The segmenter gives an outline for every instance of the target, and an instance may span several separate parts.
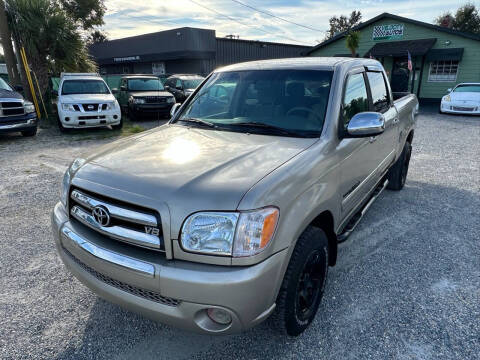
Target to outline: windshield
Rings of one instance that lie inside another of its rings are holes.
[[[67,80],[63,82],[62,91],[62,95],[83,94],[111,94],[106,84],[101,80]]]
[[[480,92],[480,84],[472,84],[468,85],[459,85],[452,91],[455,92]]]
[[[164,90],[164,87],[160,79],[156,78],[140,78],[136,79],[129,79],[128,82],[128,90],[131,91],[160,91]]]
[[[176,120],[189,126],[195,124],[202,127],[199,120],[209,123],[211,128],[234,131],[304,137],[319,137],[323,126],[333,72],[329,71],[301,70],[255,70],[251,71],[225,72],[214,73],[192,100],[188,104]]]
[[[13,91],[13,89],[9,86],[7,82],[5,82],[1,77],[0,79],[0,89],[2,90],[6,90]]]
[[[203,78],[197,78],[193,79],[183,80],[183,83],[184,89],[196,89],[200,84],[203,80]]]

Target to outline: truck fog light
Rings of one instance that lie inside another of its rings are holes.
[[[211,320],[219,324],[226,325],[230,324],[232,320],[231,315],[226,311],[222,309],[216,308],[211,308],[207,309],[207,314]]]
[[[116,115],[114,115],[113,118],[116,119],[119,117]]]
[[[66,122],[70,121],[70,118],[69,117],[65,117],[65,121],[68,121]]]

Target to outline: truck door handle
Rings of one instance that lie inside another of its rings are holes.
[[[399,122],[399,118],[394,118],[393,120],[393,124],[397,124]]]
[[[371,143],[375,142],[377,138],[375,137],[377,136],[371,136],[369,139],[369,143]]]

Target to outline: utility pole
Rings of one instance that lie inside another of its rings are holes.
[[[6,65],[8,72],[9,79],[12,84],[17,85],[21,83],[21,81],[15,59],[15,55],[13,51],[11,33],[8,25],[4,0],[0,0],[0,38],[4,53]]]

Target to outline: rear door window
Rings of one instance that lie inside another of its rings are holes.
[[[383,74],[380,72],[367,72],[367,75],[370,87],[371,92],[374,111],[384,113],[389,107],[389,100],[388,93]]]
[[[358,113],[369,111],[369,102],[368,98],[367,89],[365,82],[363,73],[357,73],[348,76],[345,91],[342,107],[342,117],[344,128],[346,128],[352,117]]]

